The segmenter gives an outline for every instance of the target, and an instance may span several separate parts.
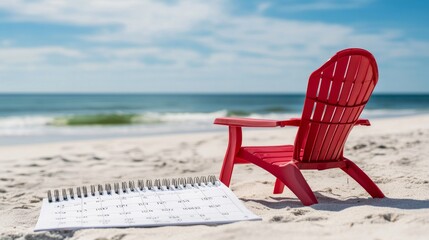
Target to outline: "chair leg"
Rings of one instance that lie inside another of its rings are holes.
[[[235,158],[241,146],[242,140],[242,131],[240,127],[234,127],[230,126],[229,129],[229,141],[227,149],[223,163],[220,175],[219,180],[227,186],[229,186],[233,170]]]
[[[375,183],[353,162],[347,159],[345,159],[346,163],[346,167],[341,169],[345,172],[357,182],[374,198],[384,198],[385,196]]]
[[[278,171],[277,170],[275,176],[285,184],[300,200],[303,204],[307,206],[318,203],[318,202],[313,192],[308,184],[305,179],[300,170],[296,165],[292,163],[288,163],[287,165],[281,166]]]
[[[284,188],[284,183],[280,180],[277,177],[275,184],[273,192],[273,194],[281,194],[283,192]]]
[[[224,160],[220,174],[219,180],[227,186],[229,186],[232,175],[234,164],[234,156],[231,157],[231,155],[227,153],[227,155]]]

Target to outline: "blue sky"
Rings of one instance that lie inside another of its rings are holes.
[[[184,0],[180,1],[98,0],[1,0],[0,8],[0,92],[195,92],[199,93],[216,92],[304,93],[309,74],[337,51],[349,47],[359,47],[369,49],[375,56],[379,64],[380,80],[376,92],[429,92],[429,74],[426,70],[429,58],[429,31],[426,25],[429,21],[429,1],[369,0],[342,1],[338,0],[324,1],[317,0],[307,1],[290,0],[278,1],[209,1]]]

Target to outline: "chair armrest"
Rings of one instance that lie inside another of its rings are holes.
[[[281,127],[288,126],[294,126],[299,127],[301,123],[301,119],[299,118],[291,118],[293,119],[284,120],[280,121],[280,125]]]
[[[367,119],[358,119],[355,124],[355,126],[358,125],[367,126],[371,126],[371,124],[369,120]]]
[[[267,120],[263,119],[241,118],[237,118],[226,117],[222,118],[216,118],[214,122],[214,124],[231,126],[244,127],[276,127],[281,126],[279,127],[290,126],[299,126],[300,120],[301,119],[279,120]]]

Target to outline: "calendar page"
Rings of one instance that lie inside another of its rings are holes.
[[[187,185],[170,188],[165,187],[136,189],[116,193],[112,192],[108,193],[105,189],[93,195],[89,193],[87,197],[71,197],[66,200],[52,201],[44,199],[40,215],[34,231],[56,230],[90,228],[125,227],[146,227],[176,225],[209,224],[219,224],[247,220],[260,220],[262,219],[249,211],[228,188],[217,180],[214,184]]]

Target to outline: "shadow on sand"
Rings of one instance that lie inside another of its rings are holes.
[[[425,209],[429,209],[429,200],[423,200],[395,198],[389,198],[387,197],[382,199],[364,198],[360,198],[356,197],[345,200],[341,200],[336,198],[331,198],[319,193],[315,193],[319,203],[311,206],[310,207],[316,210],[335,211],[340,211],[348,208],[360,206],[370,206],[379,207],[394,208],[406,210]],[[296,198],[280,197],[269,197],[276,201],[264,200],[258,200],[241,198],[242,201],[249,202],[249,201],[258,203],[270,208],[274,209],[293,208],[303,207],[302,203]]]

